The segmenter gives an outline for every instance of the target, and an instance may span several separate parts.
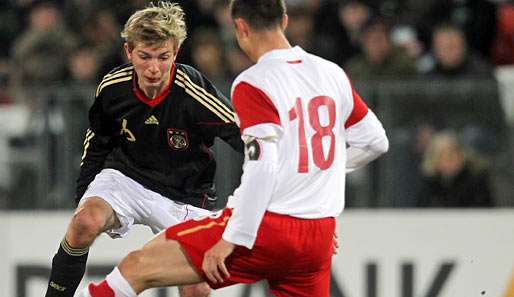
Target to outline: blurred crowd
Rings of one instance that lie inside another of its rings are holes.
[[[341,65],[353,81],[429,79],[493,79],[494,67],[502,65],[514,65],[514,1],[470,0],[434,0],[426,1],[402,0],[288,0],[289,26],[286,33],[292,43]],[[151,2],[144,0],[2,0],[0,7],[0,105],[23,104],[37,111],[39,87],[60,83],[84,85],[96,85],[109,70],[125,61],[119,33],[129,14]],[[188,37],[179,54],[178,61],[195,66],[227,94],[234,77],[251,64],[237,46],[232,33],[232,25],[226,0],[184,0],[179,2],[185,10],[188,27]],[[420,173],[439,199],[428,199],[424,195],[418,206],[491,206],[493,202],[488,192],[470,202],[447,201],[444,191],[456,181],[451,177],[460,174],[463,167],[466,175],[474,174],[476,166],[469,165],[467,156],[453,165],[452,172],[433,164],[435,157],[424,156],[432,162],[424,161]],[[462,151],[455,136],[448,132],[440,139],[433,133],[421,127],[415,135],[427,153],[438,150],[430,146],[451,147],[455,156]],[[487,166],[480,164],[479,181],[487,183]],[[461,194],[450,193],[457,201]],[[479,188],[489,191],[489,185]],[[470,189],[463,185],[458,185],[463,189]]]
[[[514,1],[462,0],[434,0],[430,1],[398,0],[288,0],[290,24],[287,32],[292,43],[343,66],[353,80],[364,80],[390,78],[410,78],[415,76],[444,77],[488,76],[495,65],[514,64]],[[0,64],[1,102],[12,100],[5,85],[31,86],[61,81],[84,83],[95,83],[111,68],[123,62],[119,32],[131,12],[147,5],[149,1],[141,0],[120,1],[110,0],[5,0],[0,3],[0,43]],[[235,43],[226,0],[189,0],[180,2],[186,11],[189,31],[189,37],[179,57],[180,61],[193,64],[215,81],[224,84],[250,65]]]

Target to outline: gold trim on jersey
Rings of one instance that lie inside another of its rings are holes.
[[[83,154],[81,158],[81,161],[80,166],[82,166],[85,158],[86,157],[88,148],[89,148],[91,139],[95,136],[95,133],[90,129],[88,129],[86,133],[85,139],[84,142],[84,149]]]
[[[103,78],[103,80],[120,73],[122,72],[133,71],[134,67],[135,66],[128,66],[123,68],[122,68],[112,73],[106,74]]]
[[[224,217],[222,222],[220,222],[212,221],[206,224],[193,227],[189,229],[183,230],[177,233],[177,236],[183,236],[192,233],[202,230],[207,229],[209,229],[217,225],[220,226],[225,226],[230,217],[231,216],[227,216],[225,217]]]
[[[96,92],[96,97],[99,97],[98,96],[104,87],[117,83],[127,81],[132,79],[133,70],[129,70],[131,71],[118,71],[108,76],[110,77],[105,76],[99,85]]]
[[[208,92],[203,88],[192,82],[188,75],[179,69],[177,69],[177,79],[176,84],[185,89],[185,91],[195,99],[214,113],[226,123],[235,122],[235,114],[217,98]]]

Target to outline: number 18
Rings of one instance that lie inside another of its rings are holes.
[[[325,96],[318,96],[309,100],[307,107],[307,112],[310,125],[315,132],[311,138],[311,147],[314,164],[323,171],[327,169],[333,164],[335,149],[335,136],[332,129],[334,129],[336,117],[336,105],[332,98]],[[309,163],[308,156],[309,150],[306,139],[305,120],[303,107],[301,99],[297,97],[295,105],[289,112],[289,120],[292,121],[298,119],[299,153],[298,173],[306,173],[309,171]],[[325,127],[320,124],[319,109],[322,106],[326,106],[328,111],[328,117],[329,123]],[[330,147],[328,153],[328,157],[324,155],[322,140],[324,136],[330,136]]]

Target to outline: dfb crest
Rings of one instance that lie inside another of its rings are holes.
[[[172,149],[179,150],[183,150],[187,149],[189,145],[189,141],[187,132],[183,130],[169,128],[167,131],[167,135],[168,143]]]

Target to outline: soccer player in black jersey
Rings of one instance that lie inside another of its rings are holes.
[[[130,63],[119,67],[106,74],[96,90],[95,101],[89,112],[90,128],[86,134],[80,173],[77,184],[77,199],[79,203],[53,261],[46,297],[72,297],[84,273],[89,247],[100,233],[105,232],[112,237],[122,237],[128,232],[133,224],[145,224],[155,232],[187,219],[206,214],[215,205],[216,199],[213,184],[215,161],[209,148],[213,143],[215,136],[221,138],[236,150],[242,151],[243,147],[238,128],[234,121],[234,113],[227,100],[201,73],[192,67],[174,62],[178,51],[186,36],[186,30],[183,11],[179,6],[164,1],[133,13],[125,25],[122,36],[125,40],[124,48]],[[210,291],[208,286],[204,283],[180,288],[181,296],[208,296]]]

